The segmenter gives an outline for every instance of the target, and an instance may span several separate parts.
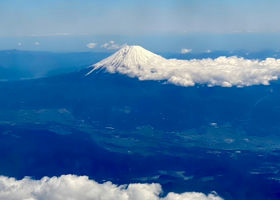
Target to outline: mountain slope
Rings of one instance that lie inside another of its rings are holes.
[[[103,67],[107,67],[107,71],[114,72],[118,70],[123,70],[121,69],[127,67],[127,70],[132,69],[146,70],[158,67],[160,65],[169,64],[169,61],[166,59],[143,48],[139,46],[126,46],[121,49],[112,55],[94,65],[94,69],[97,69]],[[91,72],[87,73],[90,74]]]
[[[168,130],[182,130],[206,126],[213,122],[220,124],[231,123],[236,123],[244,127],[250,133],[267,135],[269,133],[278,132],[277,128],[279,123],[278,118],[280,110],[276,109],[279,104],[280,94],[279,96],[280,84],[273,84],[270,86],[256,86],[240,88],[206,87],[180,87],[170,84],[166,85],[155,81],[139,81],[135,78],[130,78],[120,74],[112,74],[101,71],[95,71],[89,76],[85,76],[89,69],[80,72],[42,79],[13,82],[0,83],[0,93],[4,95],[0,99],[0,109],[3,114],[6,110],[43,109],[49,109],[66,108],[72,112],[74,116],[96,126],[101,127],[111,126],[120,129],[133,129],[139,126],[149,125],[157,129]],[[4,116],[0,120],[5,121]]]

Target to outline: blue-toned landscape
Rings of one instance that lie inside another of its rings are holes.
[[[276,200],[280,199],[280,78],[279,2],[273,0],[269,2],[263,0],[211,1],[183,1],[179,0],[149,1],[128,0],[78,1],[5,0],[0,3],[0,200]]]
[[[207,194],[214,190],[224,199],[266,199],[264,198],[277,199],[280,191],[279,175],[279,114],[280,86],[277,80],[268,86],[260,85],[240,88],[210,87],[199,85],[192,87],[182,87],[155,81],[142,81],[119,74],[113,74],[100,70],[86,76],[89,69],[43,78],[17,81],[3,81],[0,85],[0,90],[3,95],[0,101],[1,109],[0,119],[1,127],[1,165],[0,170],[2,175],[15,177],[19,179],[28,176],[37,179],[65,174],[86,175],[99,182],[110,181],[116,184],[139,183],[160,183],[165,193],[174,192],[199,191]],[[81,54],[73,54],[78,60]]]

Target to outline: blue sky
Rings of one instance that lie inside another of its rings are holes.
[[[76,0],[0,0],[0,49],[9,49],[14,48],[34,50],[67,51],[82,51],[91,50],[95,51],[108,50],[99,46],[112,40],[119,45],[125,43],[138,44],[162,51],[178,51],[182,48],[189,48],[199,51],[206,49],[245,49],[256,50],[280,47],[280,21],[280,14],[279,10],[280,1],[275,0],[161,0]],[[86,48],[86,43],[95,43],[97,47],[90,49]]]

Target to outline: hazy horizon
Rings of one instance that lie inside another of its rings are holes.
[[[70,52],[81,51],[114,51],[124,44],[137,44],[153,51],[164,52],[179,52],[183,49],[189,49],[193,51],[234,50],[242,49],[258,51],[265,49],[279,49],[280,43],[280,29],[277,25],[280,15],[278,10],[280,2],[273,0],[268,2],[263,0],[231,1],[226,0],[220,1],[216,0],[208,1],[196,0],[184,1],[180,0],[152,1],[130,1],[126,0],[116,1],[109,0],[101,1],[94,1],[86,0],[82,3],[74,0],[68,1],[62,0],[56,1],[52,0],[48,1],[36,0],[23,1],[17,0],[2,0],[0,4],[0,50],[9,49],[51,51],[66,51]],[[110,46],[109,42],[114,40],[114,44]]]

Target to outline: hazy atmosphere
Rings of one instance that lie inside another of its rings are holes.
[[[280,17],[278,10],[280,2],[276,0],[248,0],[244,1],[216,0],[207,1],[201,0],[156,0],[152,1],[146,0],[122,0],[118,1],[108,0],[101,1],[89,0],[80,1],[70,0],[30,0],[26,1],[16,0],[1,0],[0,5],[0,37],[1,49],[41,50],[56,51],[105,51],[115,49],[126,42],[130,45],[137,44],[155,51],[166,52],[180,52],[181,48],[187,48],[195,51],[244,49],[252,51],[267,49],[279,49],[280,41],[278,36],[280,29],[277,25]],[[110,41],[115,41],[116,46],[109,48],[104,45]],[[96,45],[87,45],[91,43]]]
[[[83,0],[0,0],[0,200],[280,200],[280,0]]]

